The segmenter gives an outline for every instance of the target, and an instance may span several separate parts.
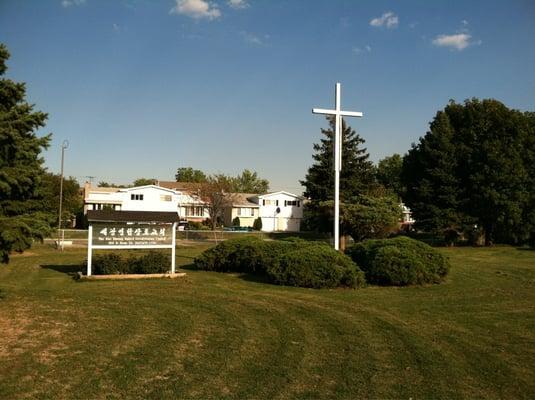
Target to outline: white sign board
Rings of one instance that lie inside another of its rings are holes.
[[[92,273],[92,253],[93,249],[171,249],[172,253],[171,258],[171,272],[175,274],[176,223],[140,223],[100,222],[91,222],[88,229],[88,243],[87,274],[89,277]]]

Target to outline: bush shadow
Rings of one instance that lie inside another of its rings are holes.
[[[249,282],[259,283],[266,284],[273,284],[273,283],[267,276],[263,275],[259,275],[248,273],[243,273],[238,276],[239,279]]]
[[[85,268],[86,267],[82,264],[65,264],[61,265],[55,264],[47,264],[43,265],[40,265],[41,268],[46,269],[52,270],[69,275],[70,276],[74,276],[79,272],[83,272]]]

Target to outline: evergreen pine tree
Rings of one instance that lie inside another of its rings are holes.
[[[352,198],[366,193],[374,187],[374,167],[365,148],[360,147],[366,142],[342,119],[342,169],[340,173],[340,200],[349,202]],[[329,129],[321,129],[322,134],[326,137],[321,139],[320,143],[314,144],[313,148],[315,152],[313,155],[314,163],[309,169],[304,181],[299,182],[306,188],[304,195],[315,202],[333,200],[334,196],[334,144],[335,118],[327,117],[329,124]]]
[[[6,62],[9,57],[9,52],[4,45],[0,43],[0,224],[0,261],[5,263],[9,262],[9,254],[14,251],[21,252],[30,247],[35,238],[42,238],[49,228],[46,214],[40,211],[42,206],[38,196],[40,181],[43,171],[43,160],[40,156],[41,151],[48,146],[51,136],[37,137],[34,131],[44,126],[47,118],[47,114],[33,110],[33,105],[28,104],[25,100],[25,83],[17,83],[3,77],[7,69]]]

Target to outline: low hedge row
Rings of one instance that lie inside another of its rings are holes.
[[[346,254],[350,256],[354,262],[358,264],[365,273],[367,282],[374,284],[400,286],[431,283],[441,283],[448,272],[450,267],[447,258],[425,243],[406,237],[397,237],[390,239],[367,240],[354,245],[346,250]]]
[[[318,242],[310,242],[294,238],[278,241],[264,241],[258,238],[250,237],[244,237],[225,241],[206,251],[194,260],[197,268],[205,270],[221,272],[236,272],[249,273],[266,276],[270,281],[277,284],[315,288],[335,287],[339,286],[358,287],[365,285],[364,275],[355,263],[348,257],[336,251],[324,243]]]
[[[95,256],[92,261],[93,273],[98,275],[121,274],[140,274],[165,273],[170,270],[171,261],[170,257],[158,252],[151,251],[144,255],[137,257],[133,256],[125,258],[115,253],[109,253]]]

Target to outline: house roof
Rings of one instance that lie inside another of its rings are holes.
[[[163,212],[141,211],[128,211],[106,210],[88,210],[87,215],[88,221],[93,222],[93,221],[108,222],[165,222],[170,223],[175,222],[179,222],[180,218],[177,212]]]
[[[170,188],[163,187],[156,185],[143,185],[145,186],[140,186],[120,189],[121,192],[127,192],[142,189],[146,189],[148,188],[155,189],[167,192],[170,192],[174,194],[181,194],[176,192],[178,191]]]
[[[195,182],[187,182],[165,181],[156,181],[156,185],[161,187],[178,191],[182,191],[191,193],[195,193],[200,190],[203,184]]]
[[[268,193],[258,196],[260,200],[261,199],[269,197],[280,194],[284,194],[289,196],[292,197],[303,200],[306,199],[302,196],[296,195],[292,193],[284,191],[279,191],[275,192]]]
[[[258,197],[258,195],[253,193],[230,193],[226,195],[231,201],[232,202],[232,206],[249,207],[255,208],[259,207],[258,203],[257,203],[251,200],[255,197]]]

